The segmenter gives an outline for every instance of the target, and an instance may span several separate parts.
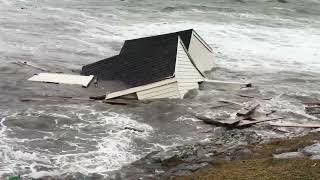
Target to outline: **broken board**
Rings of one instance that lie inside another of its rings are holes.
[[[284,127],[294,127],[309,128],[320,128],[320,123],[306,123],[302,124],[294,123],[270,123],[271,126]]]
[[[92,75],[88,76],[74,75],[67,74],[51,73],[42,73],[35,75],[27,80],[30,80],[28,81],[46,82],[53,83],[72,84],[82,85],[84,87],[88,87],[91,81],[93,80],[94,76]]]
[[[283,119],[283,117],[273,117],[275,118],[270,118],[258,120],[252,121],[245,120],[241,120],[239,124],[237,125],[238,127],[249,126],[260,123],[268,121],[271,121]]]
[[[239,111],[238,111],[236,115],[239,116],[248,116],[252,114],[259,105],[259,104],[255,102],[255,103],[250,104]]]
[[[193,115],[198,119],[203,121],[204,122],[208,124],[211,124],[221,126],[234,126],[240,122],[240,119],[219,119],[213,118],[206,116],[197,114]]]

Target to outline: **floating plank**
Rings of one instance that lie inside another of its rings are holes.
[[[74,100],[79,101],[92,101],[94,100],[87,98],[75,97],[71,97],[65,96],[67,97],[61,96],[40,96],[38,97],[31,97],[21,98],[20,101],[23,102],[40,101],[70,101]]]
[[[258,103],[253,103],[245,107],[238,112],[237,113],[236,115],[239,116],[248,116],[254,112],[255,110],[259,105]]]
[[[241,120],[237,126],[239,127],[244,126],[249,126],[259,123],[269,121],[284,119],[283,117],[277,117],[273,118],[269,118],[260,120],[252,121],[245,120]]]
[[[204,81],[200,83],[200,88],[203,89],[208,88],[206,87],[211,87],[211,86],[217,89],[224,90],[232,90],[246,88],[251,88],[252,86],[252,84],[251,83],[243,82],[235,82],[229,81],[213,80],[205,79]]]
[[[55,83],[70,84],[76,84],[81,85],[84,87],[88,87],[88,86],[93,79],[95,77],[92,75],[88,76],[74,75],[67,74],[51,73],[42,73],[33,76],[27,80],[41,82]]]
[[[22,62],[17,62],[14,64],[23,65],[24,65],[32,67],[39,70],[48,72],[50,71],[46,69],[42,67],[41,67],[38,65],[31,62],[24,61]]]
[[[270,123],[271,126],[284,127],[294,127],[309,128],[320,128],[320,123],[307,123],[303,124],[293,123]]]
[[[251,83],[243,82],[226,81],[218,80],[213,80],[205,79],[204,82],[207,83],[213,84],[226,85],[233,85],[243,87],[252,87],[252,84]]]

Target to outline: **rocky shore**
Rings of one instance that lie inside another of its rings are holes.
[[[262,139],[255,133],[251,132],[239,132],[235,131],[230,131],[218,138],[206,143],[202,143],[174,148],[168,152],[154,152],[142,159],[125,167],[115,174],[111,179],[255,179],[259,177],[259,179],[287,179],[316,179],[320,177],[320,133],[311,133],[307,135],[290,139],[273,139],[266,143],[260,144]]]
[[[156,151],[149,154],[143,158],[116,171],[112,172],[108,178],[97,174],[85,175],[79,173],[57,177],[43,177],[38,180],[54,180],[58,179],[77,180],[124,179],[222,179],[311,179],[318,179],[320,176],[320,132],[314,132],[307,135],[288,139],[272,139],[267,142],[263,142],[260,136],[253,132],[249,131],[245,132],[237,130],[226,131],[221,137],[198,143],[191,145],[179,146],[166,151]]]

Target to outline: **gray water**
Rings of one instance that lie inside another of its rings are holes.
[[[196,112],[207,113],[216,98],[228,98],[229,92],[219,92],[209,88],[200,92],[196,99],[159,102],[135,107],[113,106],[97,102],[75,101],[20,102],[21,98],[35,96],[61,96],[86,97],[97,92],[76,86],[34,83],[25,80],[39,71],[30,67],[16,65],[16,61],[30,61],[53,71],[68,72],[77,71],[84,65],[118,53],[124,40],[139,37],[193,28],[207,41],[214,50],[217,68],[211,75],[216,79],[249,81],[259,86],[261,94],[274,97],[263,105],[263,110],[277,109],[279,113],[290,117],[287,121],[294,120],[305,121],[318,119],[305,114],[301,100],[313,101],[320,98],[320,0],[287,0],[286,4],[273,0],[186,0],[182,1],[128,0],[121,1],[117,0],[63,0],[59,1],[39,0],[0,0],[0,163],[0,178],[13,174],[20,174],[26,178],[34,178],[80,172],[84,174],[96,173],[107,176],[110,171],[118,169],[124,165],[132,162],[155,150],[164,150],[174,146],[206,140],[211,134],[203,133],[212,127],[194,119],[189,115]],[[289,134],[300,134],[306,130],[276,131],[269,129],[248,129],[258,133],[267,138],[285,136]],[[139,133],[123,127],[133,127],[144,131]]]

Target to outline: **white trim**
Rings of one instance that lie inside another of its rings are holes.
[[[207,43],[202,39],[200,35],[196,33],[197,32],[193,30],[193,32],[195,36],[193,37],[196,37],[208,50],[212,53],[213,53],[213,49],[207,44],[209,43]]]
[[[106,95],[106,99],[109,99],[125,95],[134,93],[145,90],[160,86],[161,86],[172,83],[177,82],[177,81],[175,77],[171,77],[171,78],[160,81],[153,83],[132,88],[127,89],[120,91],[113,92]]]

